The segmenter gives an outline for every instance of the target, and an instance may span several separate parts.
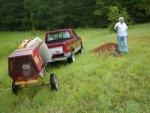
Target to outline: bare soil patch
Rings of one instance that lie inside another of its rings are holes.
[[[121,56],[122,55],[117,52],[118,45],[115,43],[107,43],[100,45],[101,46],[94,48],[96,49],[94,49],[91,51],[100,55],[103,54],[113,55],[117,56]]]

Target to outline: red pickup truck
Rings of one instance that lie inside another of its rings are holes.
[[[49,49],[52,54],[52,59],[53,63],[55,61],[67,60],[70,64],[71,63],[75,61],[75,53],[79,52],[82,53],[83,53],[83,46],[81,38],[77,36],[73,29],[59,29],[61,30],[56,30],[47,32],[45,36],[45,42],[47,45]]]

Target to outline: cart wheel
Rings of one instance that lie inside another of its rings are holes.
[[[84,51],[84,49],[82,45],[79,51],[80,54],[81,52],[81,55]]]
[[[13,94],[17,94],[19,90],[19,86],[14,83],[16,82],[13,82],[12,85],[12,92]]]
[[[68,63],[73,63],[75,60],[75,54],[73,52],[70,57],[67,59]]]
[[[56,90],[57,92],[58,88],[58,83],[56,75],[53,73],[50,75],[50,82],[51,88],[52,90]]]

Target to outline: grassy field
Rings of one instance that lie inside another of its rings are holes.
[[[110,32],[106,29],[76,29],[77,34],[83,39],[84,46],[85,50],[84,54],[80,54],[76,56],[76,60],[74,64],[59,63],[53,66],[49,70],[49,72],[53,72],[57,74],[59,82],[59,90],[56,92],[52,92],[48,86],[40,87],[31,87],[23,89],[18,95],[13,95],[11,91],[11,80],[8,75],[7,62],[7,58],[10,53],[14,50],[19,42],[26,38],[38,36],[44,37],[44,31],[32,32],[0,32],[0,113],[150,113],[150,24],[143,24],[139,25],[129,26],[128,36],[129,52],[121,57],[116,57],[109,55],[105,55],[99,56],[91,53],[90,50],[104,43],[109,42],[116,42],[116,34]],[[49,75],[45,73],[45,81],[49,81]]]

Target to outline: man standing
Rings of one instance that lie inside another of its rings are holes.
[[[118,52],[120,53],[125,52],[123,53],[128,53],[128,49],[127,38],[127,31],[128,27],[127,26],[125,22],[124,24],[124,18],[122,17],[120,17],[119,20],[118,24],[117,22],[114,28],[117,32],[118,47]]]

